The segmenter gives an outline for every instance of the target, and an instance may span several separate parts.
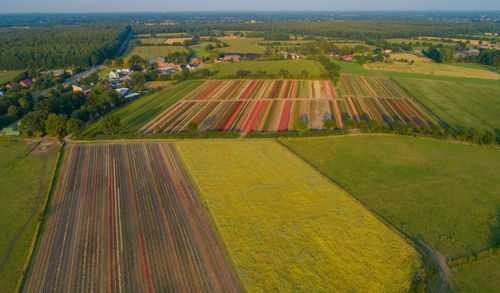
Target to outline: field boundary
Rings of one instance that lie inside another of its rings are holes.
[[[38,252],[37,250],[41,240],[43,234],[48,212],[54,189],[59,178],[60,169],[64,161],[65,153],[65,143],[63,142],[59,147],[52,174],[52,178],[47,189],[47,196],[45,197],[44,206],[42,213],[42,218],[37,225],[32,242],[29,253],[24,266],[23,271],[18,281],[16,292],[21,292],[24,286],[27,279],[28,274],[31,269],[34,259]]]
[[[432,279],[427,280],[425,279],[420,279],[420,270],[427,268],[432,271],[436,266],[441,270],[443,269],[436,263],[432,257],[431,252],[422,245],[417,244],[417,238],[413,238],[389,223],[386,219],[378,214],[348,192],[338,183],[333,179],[329,177],[307,161],[297,153],[281,142],[280,139],[273,139],[282,147],[318,173],[321,177],[337,187],[343,193],[374,216],[387,227],[400,236],[419,253],[423,262],[419,270],[415,271],[412,280],[411,291],[413,291],[423,282],[429,284],[438,281],[434,275]],[[441,287],[444,289],[450,286],[448,280],[441,279]],[[444,292],[444,290],[440,290],[439,292]]]
[[[187,166],[184,158],[179,150],[179,146],[175,142],[171,142],[172,146],[173,145],[180,162],[197,193],[196,199],[197,199],[199,206],[203,209],[204,215],[210,228],[218,247],[223,255],[224,259],[228,264],[231,270],[231,272],[240,292],[247,292],[246,288],[244,287],[242,282],[237,271],[236,272],[236,267],[231,257],[219,230],[205,200],[203,200],[202,194],[197,182],[193,178],[190,171]]]

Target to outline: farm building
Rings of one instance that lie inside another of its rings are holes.
[[[20,85],[24,87],[30,87],[32,85],[32,81],[27,79],[25,80],[23,80],[19,82]]]
[[[352,60],[353,59],[353,55],[344,55],[343,58],[343,60],[348,61]]]
[[[84,86],[80,84],[76,83],[72,85],[72,88],[73,92],[84,92],[86,90],[85,86]]]

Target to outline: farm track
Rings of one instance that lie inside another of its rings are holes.
[[[28,275],[24,292],[86,292],[90,291],[109,292],[236,292],[240,289],[217,243],[197,198],[197,194],[171,143],[143,144],[70,145],[47,220],[47,224],[36,259]]]

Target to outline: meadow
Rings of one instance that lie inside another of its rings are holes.
[[[318,77],[327,73],[321,64],[315,61],[307,60],[281,60],[279,61],[250,61],[230,63],[226,63],[212,64],[203,68],[209,69],[214,77],[218,78],[228,76],[233,76],[240,70],[250,71],[250,72],[255,74],[259,71],[265,72],[268,75],[277,75],[282,68],[289,71],[290,75],[301,76],[305,69],[308,73],[310,78],[314,77]]]
[[[253,53],[261,54],[265,52],[265,47],[258,45],[258,41],[259,42],[263,40],[259,38],[239,38],[231,39],[225,38],[227,39],[221,39],[221,41],[228,44],[228,47],[217,48],[218,51],[222,53],[242,53],[240,54]]]
[[[389,55],[394,61],[391,63],[379,63],[381,62],[366,64],[362,66],[369,70],[391,71],[426,74],[442,76],[448,76],[468,78],[478,78],[485,79],[500,80],[500,75],[491,71],[478,68],[464,67],[460,67],[447,64],[443,64],[437,63],[426,57],[419,57],[412,54],[404,53],[397,53]],[[409,61],[414,61],[414,63],[396,61],[400,59],[406,59]]]
[[[500,287],[500,255],[495,257],[492,257],[467,265],[456,270],[452,271],[453,280],[457,292],[497,292]]]
[[[180,84],[170,87],[166,89],[140,98],[122,107],[118,108],[111,112],[111,115],[117,115],[120,119],[120,133],[134,133],[145,124],[166,109],[197,87],[203,82],[199,81],[187,81]],[[81,136],[91,136],[101,133],[99,126],[99,120],[92,122],[83,132]]]
[[[382,217],[409,235],[417,238],[434,247],[447,258],[460,258],[498,245],[498,209],[500,202],[498,195],[500,188],[500,150],[455,144],[438,141],[421,140],[407,137],[383,136],[357,136],[314,139],[285,139],[280,141],[287,146]]]
[[[481,130],[496,130],[500,129],[500,96],[500,85],[490,84],[467,83],[450,81],[425,79],[401,78],[393,78],[424,106],[438,117],[442,121],[454,128],[465,127],[472,127]]]
[[[243,285],[248,292],[296,291],[325,292],[402,292],[409,290],[415,272],[420,266],[419,256],[413,247],[399,234],[387,226],[344,192],[275,141],[180,141],[175,143],[178,151],[200,192],[201,197],[221,236]]]
[[[183,46],[134,46],[132,50],[128,50],[128,51],[124,58],[127,59],[134,55],[138,55],[144,59],[149,59],[167,56],[168,54],[176,52],[187,52]]]
[[[9,82],[10,81],[17,75],[23,71],[21,70],[13,70],[3,71],[4,70],[0,71],[0,84]]]
[[[0,138],[0,200],[2,204],[0,211],[0,225],[1,229],[0,244],[0,292],[15,292],[19,280],[31,249],[33,239],[37,226],[41,219],[41,215],[47,195],[52,173],[55,167],[56,153],[42,154],[30,151],[34,145],[28,146],[25,141],[6,141]]]
[[[224,255],[219,247],[198,199],[197,193],[171,144],[101,144],[97,145],[72,145],[68,147],[65,163],[61,170],[59,182],[52,197],[50,209],[38,252],[28,273],[23,292],[67,292],[72,291],[97,292],[239,292],[238,283],[233,277],[232,268],[225,260]]]

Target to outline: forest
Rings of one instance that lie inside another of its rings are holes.
[[[4,70],[23,69],[33,68],[37,69],[46,68],[88,67],[101,63],[107,58],[114,56],[131,31],[131,28],[123,25],[93,25],[89,26],[69,26],[46,28],[24,28],[0,29],[0,69]]]

